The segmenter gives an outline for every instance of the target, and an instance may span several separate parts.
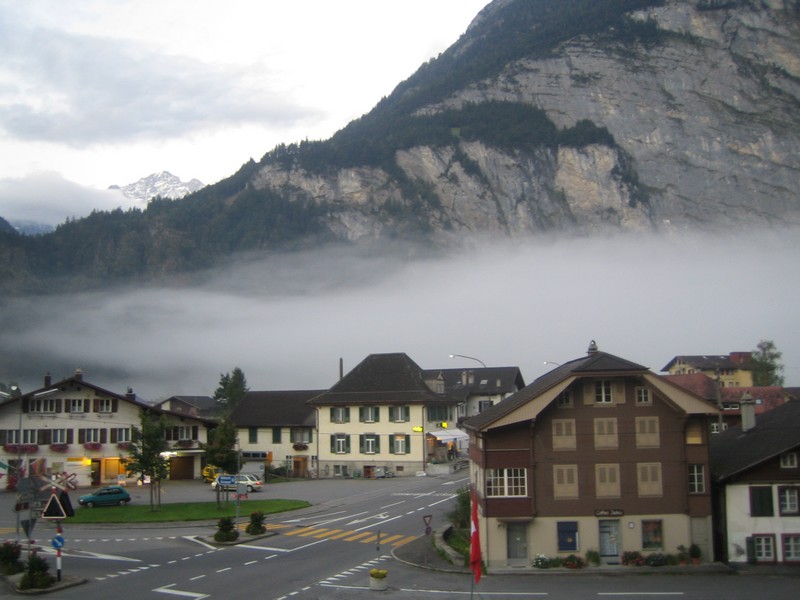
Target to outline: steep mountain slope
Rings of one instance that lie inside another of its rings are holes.
[[[239,252],[274,251],[333,241],[384,244],[390,240],[409,240],[444,249],[479,237],[522,238],[543,234],[574,235],[613,231],[667,232],[698,227],[707,230],[800,224],[800,155],[800,0],[495,0],[478,15],[466,33],[446,52],[423,66],[368,113],[325,141],[281,145],[228,178],[180,200],[153,200],[144,211],[101,213],[60,226],[53,234],[27,240],[0,234],[0,259],[8,276],[0,285],[29,290],[59,285],[90,286],[108,280],[143,281],[198,270]]]

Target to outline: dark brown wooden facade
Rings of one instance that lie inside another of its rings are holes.
[[[600,546],[606,549],[606,563],[618,562],[614,555],[627,551],[644,551],[642,529],[657,527],[661,552],[675,552],[678,545],[703,544],[706,556],[711,554],[711,520],[712,509],[708,443],[708,420],[716,415],[716,407],[633,363],[593,349],[587,357],[563,365],[488,411],[464,423],[471,437],[470,455],[473,484],[477,488],[486,535],[484,556],[490,566],[522,566],[537,554],[555,556],[562,552],[580,554]],[[602,528],[613,527],[614,546],[604,543]],[[561,544],[559,538],[564,530],[574,531],[572,544]],[[515,550],[507,538],[526,536]]]

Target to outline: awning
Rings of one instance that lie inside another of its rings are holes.
[[[436,430],[428,431],[427,434],[437,438],[440,441],[444,442],[468,440],[469,438],[468,434],[458,429],[448,430],[440,429]]]

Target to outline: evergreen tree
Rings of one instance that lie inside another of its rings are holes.
[[[221,409],[222,414],[227,415],[230,413],[249,390],[244,372],[239,367],[235,367],[231,373],[221,374],[219,385],[214,393],[213,398],[217,400],[218,405]]]
[[[235,424],[227,418],[223,418],[214,430],[209,431],[209,444],[201,444],[202,449],[206,452],[207,463],[215,465],[221,468],[224,473],[238,473],[240,466],[240,459],[238,451],[235,447],[236,445],[237,430]],[[217,496],[217,503],[220,504],[220,485],[216,487]]]
[[[783,386],[784,381],[783,372],[784,366],[780,361],[782,357],[782,352],[778,351],[772,340],[761,340],[757,346],[756,350],[752,352],[752,364],[753,386]]]

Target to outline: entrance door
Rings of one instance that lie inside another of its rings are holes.
[[[293,456],[292,461],[292,467],[293,473],[295,477],[308,477],[308,456]]]
[[[528,566],[527,523],[510,522],[506,524],[507,538],[507,561],[509,566]]]
[[[91,459],[91,479],[92,485],[97,485],[101,483],[101,461],[98,459]]]
[[[618,564],[620,559],[619,541],[620,539],[620,520],[599,520],[599,550],[601,557],[601,561],[605,564]]]

